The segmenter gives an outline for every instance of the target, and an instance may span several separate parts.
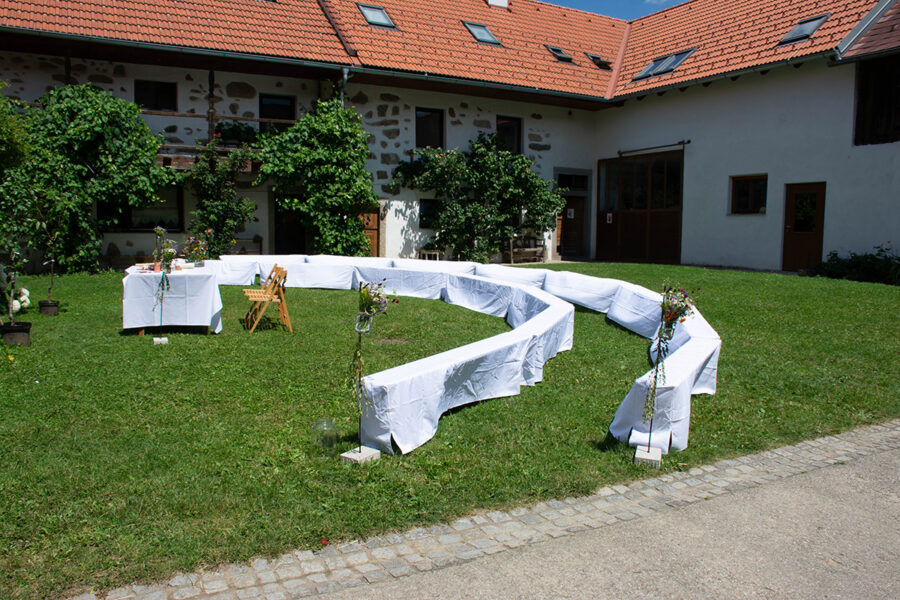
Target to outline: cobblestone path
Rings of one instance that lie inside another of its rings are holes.
[[[544,502],[528,507],[477,514],[444,524],[329,546],[315,552],[306,550],[289,553],[275,559],[258,558],[249,563],[224,566],[218,569],[178,575],[156,585],[132,585],[116,589],[101,597],[91,593],[78,596],[76,600],[290,600],[411,575],[454,565],[528,544],[609,526],[662,511],[672,511],[691,503],[839,463],[845,463],[864,455],[900,448],[900,419],[885,424],[867,427],[798,444],[631,483],[601,488],[590,496]]]

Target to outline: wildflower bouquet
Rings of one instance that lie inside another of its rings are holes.
[[[182,253],[186,260],[193,262],[199,262],[205,260],[207,257],[207,243],[204,241],[190,235],[182,247]]]
[[[362,336],[370,331],[375,318],[380,315],[385,314],[390,304],[399,302],[398,298],[391,298],[385,292],[383,283],[374,284],[370,282],[361,283],[358,294],[358,313],[356,321],[355,330],[358,334],[358,339],[350,369],[348,381],[360,410],[361,418],[371,406],[361,382],[363,375],[362,346]]]
[[[644,422],[650,422],[652,428],[652,419],[655,407],[656,394],[659,382],[665,383],[664,360],[668,353],[668,345],[674,335],[676,326],[683,321],[692,313],[695,304],[690,292],[684,289],[665,285],[663,291],[663,298],[661,302],[661,308],[660,327],[657,335],[656,346],[656,354],[652,380],[645,399],[643,415]]]

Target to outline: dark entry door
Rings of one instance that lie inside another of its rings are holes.
[[[584,244],[584,220],[585,198],[580,196],[565,196],[566,204],[562,217],[560,248],[560,254],[569,257],[582,257],[586,255]]]
[[[680,263],[683,172],[683,151],[678,151],[638,155],[599,161],[600,182],[598,187],[599,207],[597,218],[597,247],[596,258],[600,260],[663,263]]]
[[[786,188],[783,253],[783,271],[794,271],[810,268],[820,263],[822,259],[825,194],[826,188],[825,182],[818,183],[788,184]]]
[[[283,209],[277,201],[274,204],[274,254],[307,254],[306,231],[303,225],[298,211]]]

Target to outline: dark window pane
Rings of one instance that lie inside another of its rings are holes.
[[[605,163],[605,168],[603,176],[605,177],[605,197],[601,207],[606,210],[617,210],[619,207],[619,161],[610,161]]]
[[[855,145],[888,143],[900,141],[900,54],[877,59],[859,62],[857,69],[857,91]]]
[[[571,183],[569,187],[571,191],[587,191],[588,187],[588,175],[573,175]]]
[[[666,179],[665,208],[680,208],[682,199],[682,165],[683,155],[680,153],[676,155],[669,155],[666,160]]]
[[[635,163],[629,160],[623,160],[620,165],[621,177],[620,176],[621,196],[621,209],[626,210],[630,210],[635,208],[635,185],[634,181],[635,173]]]
[[[437,201],[433,199],[421,199],[419,202],[419,229],[432,229],[436,226],[437,208]]]
[[[751,208],[754,213],[765,213],[767,197],[767,177],[761,177],[754,180],[751,187],[753,200]]]
[[[444,147],[444,137],[443,110],[437,109],[422,108],[416,107],[416,148],[423,148],[427,147],[438,148]]]
[[[649,187],[649,160],[645,158],[636,159],[634,174],[634,187],[633,200],[635,209],[646,209],[648,205]]]
[[[496,139],[498,149],[509,151],[517,154],[522,152],[522,120],[519,118],[502,116],[498,115],[496,119],[497,135]]]
[[[731,192],[731,214],[764,214],[767,200],[767,175],[733,177]]]
[[[664,207],[666,180],[666,163],[664,157],[653,157],[651,165],[651,189],[650,208],[655,209],[660,209]]]
[[[179,199],[180,191],[177,187],[168,187],[160,191],[160,203],[140,208],[132,208],[130,228],[134,230],[151,230],[157,226],[161,226],[168,231],[178,231],[182,229],[180,203]]]
[[[259,118],[266,119],[277,119],[296,120],[296,111],[295,98],[290,96],[267,94],[260,94],[259,99]],[[283,131],[289,128],[292,124],[284,123],[272,123],[260,122],[259,128],[260,132]]]
[[[135,92],[134,101],[144,109],[166,111],[177,111],[177,97],[176,84],[173,82],[163,82],[155,81],[135,80]]]
[[[817,199],[815,193],[798,193],[795,197],[794,232],[815,232],[815,227],[816,205]]]

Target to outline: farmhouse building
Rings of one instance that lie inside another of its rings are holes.
[[[503,146],[533,158],[540,175],[568,188],[566,209],[547,241],[548,257],[719,265],[774,270],[797,270],[818,262],[831,251],[871,251],[874,246],[900,242],[900,3],[896,0],[693,0],[630,22],[532,0],[25,0],[0,3],[0,79],[10,84],[4,93],[29,102],[64,83],[90,83],[142,106],[149,126],[166,140],[159,160],[184,168],[197,139],[206,140],[215,126],[233,134],[288,125],[323,98],[339,93],[359,113],[370,136],[369,168],[382,208],[365,219],[375,254],[413,258],[428,239],[434,198],[391,185],[391,170],[419,146],[465,147],[480,132],[496,132]],[[125,231],[106,233],[104,247],[130,256],[150,253],[152,224],[161,222],[174,231],[184,230],[193,201],[185,190],[172,188],[158,207],[133,211]],[[307,248],[290,215],[280,212],[269,185],[242,190],[258,205],[257,218],[243,233],[245,249],[267,253],[303,253]]]

